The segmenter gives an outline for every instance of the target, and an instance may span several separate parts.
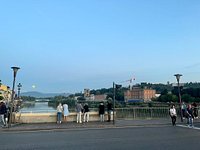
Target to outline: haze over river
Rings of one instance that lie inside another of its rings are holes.
[[[48,102],[37,102],[36,100],[35,104],[33,104],[30,106],[29,107],[25,106],[20,110],[20,112],[27,113],[43,113],[52,112],[56,112],[56,109],[52,107],[48,106]]]

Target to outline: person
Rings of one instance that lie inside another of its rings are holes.
[[[104,122],[104,117],[105,111],[105,107],[103,102],[101,102],[99,106],[99,110],[100,120],[102,122]]]
[[[191,104],[189,104],[186,112],[187,114],[188,121],[188,125],[189,127],[193,127],[193,121],[194,117],[192,108]]]
[[[187,105],[183,102],[182,101],[181,108],[183,119],[187,118],[186,117],[187,106],[185,106]]]
[[[79,101],[76,105],[77,119],[77,123],[82,123],[82,112],[83,108],[80,102]]]
[[[86,102],[83,108],[84,117],[83,122],[86,122],[84,121],[88,122],[89,120],[89,108],[87,103]]]
[[[112,107],[112,103],[109,101],[107,102],[107,106],[108,120],[106,121],[110,122],[111,118]]]
[[[62,121],[62,117],[63,107],[61,103],[59,103],[59,105],[57,107],[57,123],[60,123],[60,125]]]
[[[172,120],[172,125],[175,126],[176,124],[176,119],[177,115],[176,110],[174,105],[172,105],[170,109],[170,116]]]
[[[67,122],[67,117],[69,114],[68,104],[67,106],[66,102],[63,106],[63,111],[64,117],[64,121]]]
[[[193,104],[194,116],[195,119],[198,119],[198,107],[196,103],[194,102]]]
[[[3,122],[3,126],[6,126],[7,124],[7,122],[5,120],[5,116],[7,113],[7,109],[5,104],[2,100],[0,103],[0,121]]]

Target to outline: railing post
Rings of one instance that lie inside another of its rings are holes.
[[[153,113],[152,115],[153,111],[152,113],[152,108],[150,108],[150,117],[152,120],[153,117]]]

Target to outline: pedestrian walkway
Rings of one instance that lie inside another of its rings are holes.
[[[14,124],[9,128],[1,128],[0,131],[20,131],[39,130],[46,130],[65,129],[69,129],[88,128],[108,128],[115,127],[134,126],[138,126],[157,125],[168,125],[170,124],[169,119],[153,119],[149,120],[143,119],[145,120],[116,120],[113,124],[113,121],[109,122],[101,122],[95,121],[86,123],[78,124],[75,122],[65,122],[61,124],[51,123],[45,123],[27,124]]]
[[[159,126],[164,125],[171,126],[171,119],[169,118],[165,118],[167,119],[147,119],[129,120],[116,120],[114,124],[113,124],[112,120],[111,122],[101,122],[95,121],[86,123],[78,124],[75,122],[65,122],[61,124],[51,123],[44,123],[26,124],[14,124],[9,128],[0,128],[0,132],[3,131],[27,131],[46,130],[51,130],[68,129],[72,130],[79,129],[99,128],[105,128],[124,127],[138,127]],[[186,125],[185,119],[184,122],[180,122],[180,120],[177,120],[177,125]],[[200,125],[200,120],[198,119],[194,121],[194,124]]]

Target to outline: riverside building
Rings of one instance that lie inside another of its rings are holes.
[[[135,87],[131,89],[124,92],[124,98],[125,102],[146,102],[151,101],[151,99],[156,97],[156,90],[150,89],[145,88],[143,89]]]

